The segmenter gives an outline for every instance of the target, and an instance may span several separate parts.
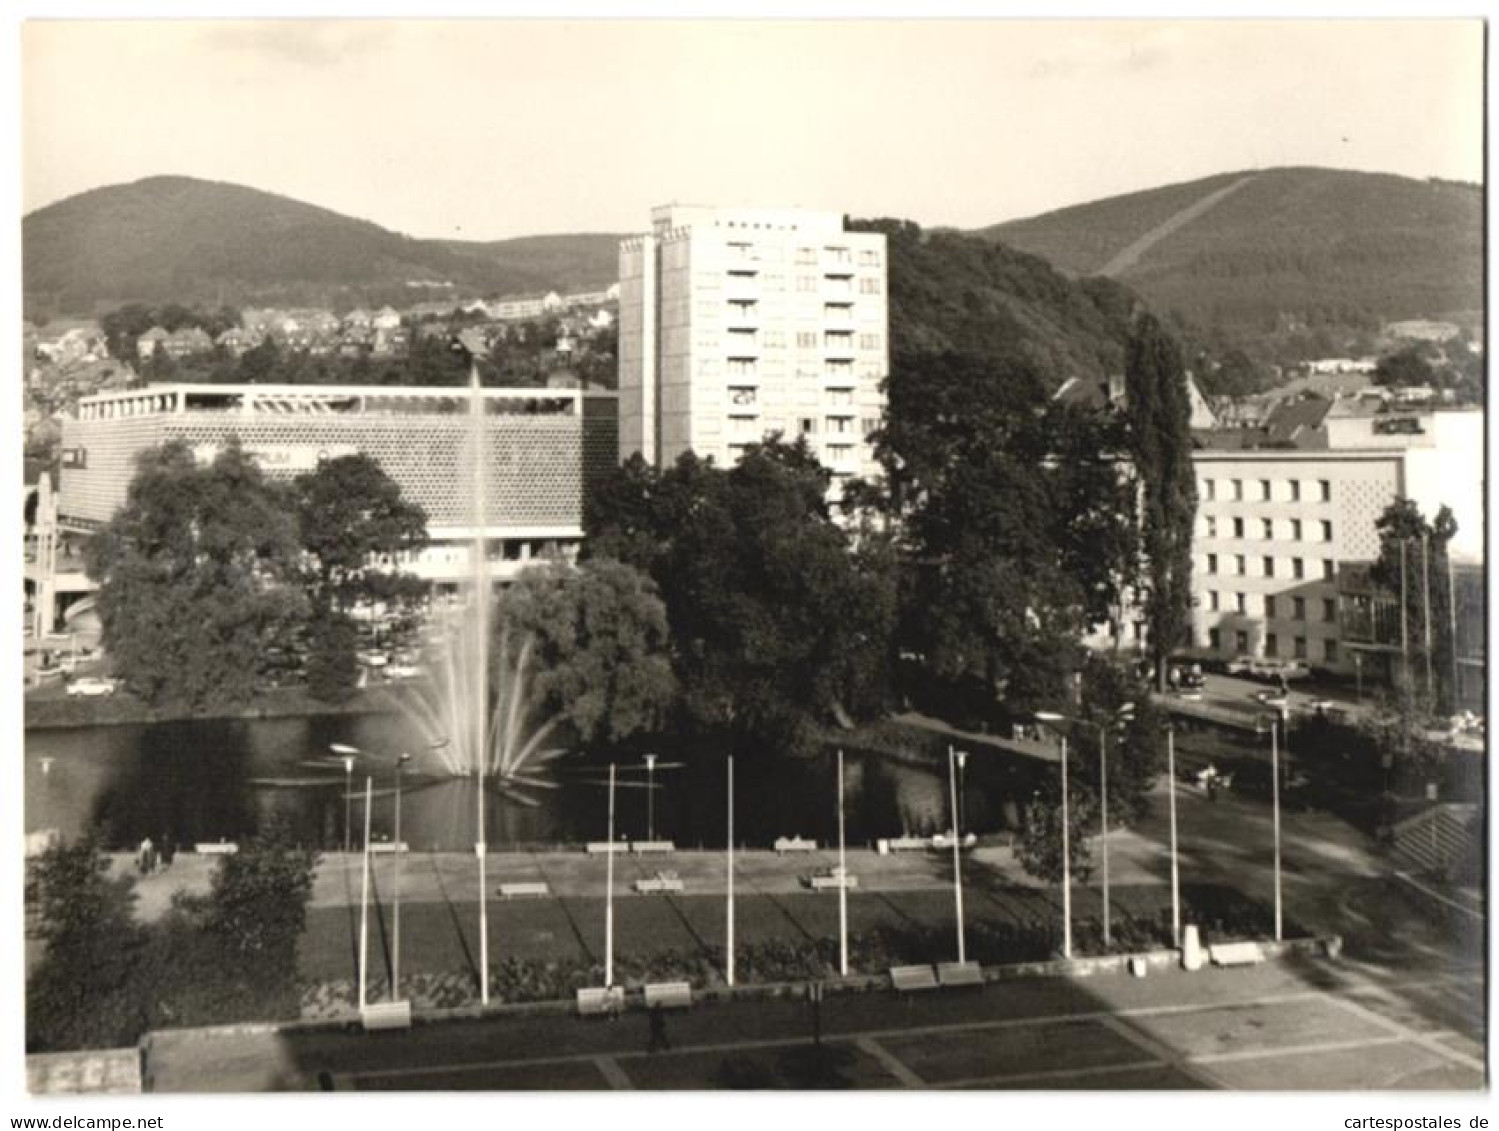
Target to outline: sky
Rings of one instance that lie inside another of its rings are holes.
[[[1312,165],[1482,180],[1483,33],[1479,21],[1256,22],[949,21],[522,21],[126,22],[33,20],[22,26],[23,212],[97,186],[168,173],[230,181],[287,195],[417,236],[486,239],[554,232],[643,230],[651,206],[669,201],[826,207],[861,216],[901,216],[929,226],[977,227],[1125,192],[1246,168]]]

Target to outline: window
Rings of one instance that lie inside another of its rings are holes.
[[[1296,480],[1292,480],[1288,483],[1290,491],[1290,500],[1294,502],[1300,501],[1301,495],[1300,482]]]
[[[1213,651],[1217,651],[1221,650],[1221,635],[1220,630],[1216,628],[1211,628],[1208,634],[1209,646]]]
[[[754,405],[757,399],[756,388],[747,386],[731,386],[729,389],[730,403],[736,406]]]
[[[1331,502],[1331,482],[1327,480],[1318,480],[1319,498],[1321,502]]]
[[[1304,560],[1300,558],[1294,558],[1292,561],[1292,578],[1299,580],[1304,578]]]
[[[1206,538],[1217,538],[1217,516],[1209,515],[1205,517]]]
[[[1307,642],[1305,637],[1298,636],[1294,638],[1294,655],[1296,659],[1303,660],[1307,658]]]
[[[1331,623],[1336,622],[1336,601],[1331,598],[1323,598],[1322,603],[1323,613],[1322,618],[1324,622]]]
[[[850,264],[852,261],[851,250],[845,247],[828,247],[824,249],[828,261],[833,264],[844,265]]]
[[[798,331],[796,335],[796,344],[798,349],[815,349],[817,342],[817,334],[813,331]]]
[[[1234,501],[1243,501],[1243,482],[1237,479],[1231,480],[1232,492],[1232,497]]]
[[[798,293],[815,293],[817,290],[817,280],[816,276],[804,274],[798,274],[796,278],[796,289]]]
[[[1209,601],[1209,609],[1216,612],[1220,610],[1220,595],[1218,591],[1209,591],[1208,595]]]
[[[1322,562],[1322,576],[1325,581],[1334,581],[1336,577],[1336,563],[1332,560],[1324,559]]]
[[[1338,661],[1338,645],[1336,640],[1328,639],[1323,642],[1324,656],[1325,661],[1329,664],[1336,664]]]
[[[1276,617],[1275,611],[1276,599],[1273,595],[1267,594],[1264,598],[1264,605],[1265,617],[1268,619]]]
[[[879,418],[866,417],[861,419],[861,431],[863,436],[867,438],[876,431],[879,425]]]
[[[1262,574],[1266,577],[1274,577],[1275,574],[1273,557],[1266,556],[1262,558]]]
[[[1236,631],[1236,651],[1242,654],[1248,652],[1249,648],[1249,638],[1248,631]]]
[[[730,358],[727,363],[727,373],[732,376],[752,376],[756,374],[756,363],[753,359],[737,358]]]
[[[860,279],[860,284],[859,289],[861,293],[871,295],[881,294],[880,278],[874,277],[865,277]]]
[[[1291,537],[1293,541],[1300,541],[1303,535],[1301,519],[1291,519]]]
[[[828,378],[849,380],[853,380],[853,369],[852,362],[844,360],[829,360],[824,362],[824,376]]]
[[[1216,574],[1218,571],[1218,555],[1211,553],[1207,554],[1207,574]]]
[[[1265,639],[1265,653],[1267,657],[1276,657],[1278,654],[1278,639],[1276,633],[1267,633]]]
[[[1235,573],[1240,576],[1244,576],[1247,572],[1246,565],[1246,559],[1243,554],[1235,555]]]
[[[861,266],[879,266],[879,252],[874,249],[864,249],[859,251],[858,261]]]
[[[777,349],[784,348],[786,343],[784,331],[780,330],[766,330],[764,333],[764,345],[768,348]]]
[[[862,350],[871,351],[880,349],[880,335],[876,333],[867,333],[859,335],[859,348]]]
[[[1265,518],[1261,520],[1261,536],[1263,540],[1273,540],[1274,536],[1274,528],[1272,519]]]
[[[1299,597],[1293,597],[1293,619],[1300,621],[1306,620],[1305,598]]]
[[[757,305],[757,301],[749,299],[730,299],[728,303],[731,316],[743,318],[754,317]],[[711,310],[712,302],[705,304],[700,304]]]
[[[1211,479],[1203,480],[1203,492],[1205,500],[1210,501],[1215,501],[1216,481]]]
[[[827,399],[830,405],[837,407],[852,406],[853,402],[853,391],[848,389],[840,389],[838,390],[829,390]]]
[[[826,417],[824,423],[825,431],[830,434],[841,435],[851,435],[853,430],[853,422],[851,418],[841,417]]]
[[[1329,542],[1333,540],[1333,526],[1331,521],[1324,520],[1320,522],[1320,528],[1321,540],[1325,542]]]
[[[1243,518],[1235,517],[1233,520],[1233,537],[1236,539],[1243,539],[1244,535],[1245,527]]]
[[[853,336],[852,331],[830,330],[824,333],[824,348],[841,352],[852,350]]]
[[[817,261],[816,249],[811,247],[800,247],[796,249],[795,258],[795,263],[799,265],[815,265]]]
[[[1263,501],[1269,501],[1271,498],[1271,480],[1260,480],[1260,493],[1259,498]]]
[[[802,435],[811,435],[815,433],[815,419],[811,418],[800,418],[799,423],[799,430]]]
[[[1235,611],[1241,614],[1247,613],[1247,598],[1245,593],[1235,593]]]

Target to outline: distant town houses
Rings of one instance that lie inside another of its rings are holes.
[[[107,341],[99,323],[93,320],[57,319],[47,323],[44,327],[37,327],[28,323],[23,327],[23,341],[28,342],[27,351],[29,356],[56,364],[65,364],[102,360],[108,357]]]
[[[205,331],[198,327],[182,327],[170,333],[160,326],[155,326],[138,337],[136,342],[137,356],[142,360],[148,360],[155,356],[158,347],[169,357],[177,359],[213,350],[214,342]]]
[[[1461,327],[1452,322],[1417,319],[1393,322],[1385,325],[1382,331],[1385,337],[1396,340],[1415,341],[1444,342],[1458,338],[1462,333]]]

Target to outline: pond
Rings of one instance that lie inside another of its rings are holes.
[[[29,731],[25,751],[25,816],[27,832],[54,829],[69,838],[93,827],[111,848],[131,848],[146,836],[182,844],[244,838],[275,815],[286,819],[302,840],[330,850],[342,846],[348,821],[354,844],[362,835],[364,778],[373,776],[372,832],[377,840],[393,835],[394,754],[420,750],[420,737],[399,715],[367,715],[263,720],[217,720]],[[616,795],[616,834],[642,840],[649,830],[682,846],[721,847],[724,839],[726,759],[711,749],[670,752],[663,746],[652,790],[639,757],[620,762]],[[835,840],[837,830],[835,753],[802,759],[768,754],[736,759],[736,841],[768,847],[779,835]],[[486,837],[495,846],[550,845],[605,839],[607,826],[607,759],[568,755],[554,762],[545,787],[528,788],[520,798],[485,790]],[[908,832],[929,833],[950,827],[946,758],[934,756],[929,763],[850,751],[845,760],[845,818],[850,844]],[[445,777],[419,756],[406,773],[402,801],[402,837],[417,851],[470,851],[475,839],[477,787],[473,779]],[[986,834],[1006,827],[1045,767],[986,751],[970,757],[963,778],[964,829]],[[332,743],[388,755],[355,768],[353,796],[346,794],[344,769],[328,753]]]

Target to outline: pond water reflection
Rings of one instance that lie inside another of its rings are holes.
[[[376,838],[390,836],[395,753],[421,750],[421,737],[398,715],[365,715],[298,719],[198,721],[27,732],[25,755],[25,815],[27,832],[54,828],[68,838],[94,826],[111,848],[131,847],[147,836],[182,843],[243,839],[275,814],[285,818],[305,841],[333,849],[343,843],[346,809],[360,835],[364,776],[372,774],[377,797],[371,821]],[[736,763],[736,827],[740,843],[769,845],[777,836],[836,837],[834,757],[831,751],[810,759],[741,756]],[[847,837],[855,843],[893,834],[937,832],[949,826],[946,759],[933,757],[930,765],[849,751],[846,760]],[[531,791],[534,806],[494,794],[486,796],[487,838],[494,845],[575,843],[604,838],[606,825],[605,760],[569,756],[556,763],[555,788]],[[685,846],[720,846],[724,829],[725,759],[707,752],[663,751],[662,762],[683,764],[655,772],[655,833]],[[406,776],[402,818],[404,838],[417,850],[463,851],[473,846],[476,780],[428,773],[419,756]],[[965,774],[964,827],[983,833],[999,830],[1045,768],[1025,761],[981,754],[969,759]],[[620,772],[616,819],[621,836],[644,838],[647,820],[646,773],[637,758]],[[355,801],[346,806],[343,768],[325,756],[335,742],[388,756],[354,769]]]

